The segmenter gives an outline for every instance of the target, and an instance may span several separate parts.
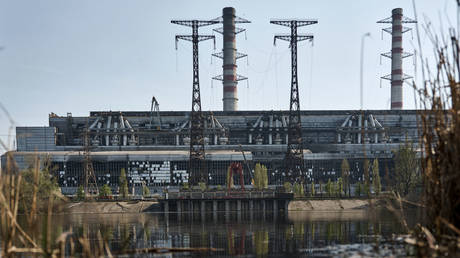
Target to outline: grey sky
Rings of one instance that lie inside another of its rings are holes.
[[[390,51],[391,40],[388,34],[381,35],[382,24],[375,24],[378,20],[389,17],[393,8],[402,7],[406,16],[413,17],[412,0],[354,0],[278,1],[256,0],[237,1],[141,0],[0,0],[0,44],[4,49],[0,51],[0,101],[9,111],[18,125],[46,125],[50,111],[62,115],[72,111],[74,116],[88,115],[90,110],[149,110],[152,94],[160,101],[160,110],[189,110],[191,106],[191,43],[179,41],[179,50],[174,50],[174,34],[190,33],[188,28],[171,24],[170,19],[211,19],[220,16],[223,7],[234,6],[238,15],[253,22],[241,26],[247,28],[247,41],[244,34],[237,35],[237,50],[249,54],[249,66],[245,59],[239,62],[238,73],[250,78],[248,83],[240,82],[238,92],[240,110],[287,109],[289,101],[290,75],[289,49],[286,42],[280,42],[274,48],[272,36],[276,33],[288,33],[287,28],[269,24],[270,18],[318,18],[319,24],[301,28],[299,32],[314,33],[314,46],[303,42],[299,47],[299,78],[302,109],[359,109],[359,56],[361,36],[368,31],[373,35],[365,43],[364,105],[365,109],[385,109],[389,107],[390,87],[388,82],[382,82],[381,89],[379,77],[390,73],[390,61],[383,58],[381,66],[379,53]],[[211,65],[212,41],[200,43],[200,76],[203,110],[222,110],[222,84],[218,81],[211,82],[211,77],[221,73],[221,60],[214,59]],[[453,0],[416,0],[420,21],[425,14],[438,27],[440,19],[448,27],[448,17],[456,24],[456,8]],[[404,91],[404,109],[414,108],[413,92],[407,86]],[[8,132],[8,118],[0,111],[0,136],[3,140]],[[404,39],[405,51],[414,51],[411,34],[407,33]],[[405,73],[414,75],[412,60],[407,58],[404,63]],[[222,37],[216,33],[217,53],[222,47]],[[199,32],[209,34],[214,27],[202,27]],[[429,47],[426,37],[422,37],[424,44]]]

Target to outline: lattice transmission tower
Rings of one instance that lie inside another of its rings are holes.
[[[92,195],[98,195],[99,191],[95,174],[90,154],[91,154],[90,146],[90,142],[89,131],[87,125],[84,134],[84,185],[85,197],[89,197]]]
[[[204,130],[204,118],[202,114],[199,79],[199,65],[198,46],[199,42],[211,39],[213,39],[215,44],[215,35],[198,35],[198,28],[200,27],[207,26],[219,23],[218,21],[208,20],[172,20],[171,23],[186,26],[192,28],[192,35],[176,35],[175,39],[176,41],[176,50],[177,48],[177,41],[182,40],[191,41],[193,46],[193,78],[192,101],[192,109],[190,119],[191,128],[190,129],[190,146],[189,169],[189,181],[191,185],[195,185],[201,182],[207,183],[208,177],[205,165]]]
[[[296,181],[296,182],[304,180],[303,169],[303,150],[301,125],[300,106],[297,65],[297,43],[306,40],[313,41],[313,35],[309,34],[298,34],[297,28],[318,23],[318,20],[271,20],[270,23],[273,24],[289,27],[291,33],[286,35],[274,35],[274,46],[277,39],[290,42],[291,54],[291,81],[290,104],[289,114],[288,133],[287,151],[285,157],[285,172],[288,180],[292,182]]]

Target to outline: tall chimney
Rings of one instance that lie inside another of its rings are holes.
[[[223,66],[223,111],[234,111],[238,110],[237,85],[238,84],[237,79],[236,69],[237,67],[236,63],[235,24],[235,9],[231,7],[227,7],[223,9]]]
[[[391,109],[395,109],[399,110],[403,108],[403,80],[402,57],[403,50],[402,43],[402,26],[403,8],[396,8],[392,10],[392,39],[391,62]]]
[[[416,23],[416,21],[403,16],[403,8],[396,8],[392,10],[392,16],[376,23],[391,23],[391,27],[382,30],[392,35],[392,45],[391,52],[385,53],[381,55],[391,59],[391,74],[380,78],[390,80],[391,84],[391,110],[401,110],[403,107],[403,81],[412,77],[403,73],[402,63],[404,58],[412,56],[412,53],[403,52],[403,48],[402,44],[403,34],[411,30],[411,28],[403,27],[403,23]]]

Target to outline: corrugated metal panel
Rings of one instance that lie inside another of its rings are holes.
[[[16,129],[17,151],[48,151],[56,149],[56,141],[55,137],[56,127],[17,127]]]

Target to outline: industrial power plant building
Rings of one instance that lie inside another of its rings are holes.
[[[117,190],[121,171],[125,169],[130,187],[136,193],[140,194],[143,186],[149,187],[151,192],[159,192],[166,188],[177,188],[190,180],[189,168],[193,111],[165,111],[154,110],[152,100],[152,111],[94,111],[84,117],[75,117],[70,113],[63,117],[53,113],[49,114],[49,127],[16,127],[17,149],[2,156],[2,166],[6,166],[8,157],[14,158],[19,169],[25,169],[31,166],[31,161],[36,154],[50,164],[64,194],[74,194],[85,179],[85,161],[91,161],[97,186],[108,185]],[[381,23],[392,23],[393,27],[388,32],[393,33],[393,47],[389,57],[393,59],[392,75],[388,77],[392,82],[392,110],[366,110],[314,111],[302,110],[298,112],[303,153],[303,176],[308,182],[334,180],[341,176],[341,163],[345,158],[350,165],[352,183],[363,180],[363,160],[378,159],[381,173],[388,169],[392,173],[394,152],[407,141],[414,143],[419,141],[417,118],[419,110],[402,110],[402,81],[406,78],[402,71],[402,58],[407,56],[402,51],[401,23],[412,21],[402,16],[402,9],[395,9],[391,18],[381,21]],[[246,78],[236,74],[236,60],[246,55],[236,52],[235,35],[244,30],[235,28],[235,24],[250,22],[235,16],[234,8],[224,8],[223,16],[204,24],[223,23],[222,32],[223,38],[223,52],[217,55],[223,59],[223,74],[214,78],[223,81],[223,103],[224,111],[200,112],[202,119],[201,127],[203,136],[205,171],[210,186],[226,185],[227,169],[232,162],[239,162],[253,168],[256,162],[267,166],[269,185],[280,186],[285,182],[286,174],[284,163],[289,141],[290,111],[238,111],[237,82]],[[180,25],[198,26],[198,21],[173,21]],[[245,185],[251,185],[251,173],[244,173]]]
[[[138,186],[138,191],[145,184],[154,190],[160,190],[165,185],[178,186],[187,181],[188,177],[190,112],[160,112],[161,128],[156,114],[152,123],[151,112],[115,112],[91,112],[89,117],[58,116],[53,114],[49,115],[49,127],[17,127],[17,150],[11,153],[21,169],[27,168],[34,155],[39,154],[44,159],[49,158],[56,170],[62,190],[66,193],[73,193],[83,180],[84,174],[84,135],[88,134],[93,165],[98,185],[106,184],[116,188],[121,169],[125,168],[130,183]],[[382,173],[387,165],[392,172],[393,165],[392,161],[393,153],[406,139],[418,143],[417,110],[375,110],[373,111],[301,111],[303,143],[307,150],[304,154],[304,167],[307,178],[312,178],[326,182],[329,178],[334,179],[340,176],[342,159],[346,159],[350,162],[352,181],[362,180],[362,172],[363,160],[378,158]],[[206,159],[210,185],[225,185],[227,169],[232,162],[244,162],[243,151],[249,163],[260,163],[268,166],[269,184],[282,185],[284,178],[281,168],[286,150],[287,126],[287,111],[218,111],[205,114]],[[245,175],[245,183],[250,184],[249,175]],[[6,154],[2,158],[2,164],[6,164]]]

